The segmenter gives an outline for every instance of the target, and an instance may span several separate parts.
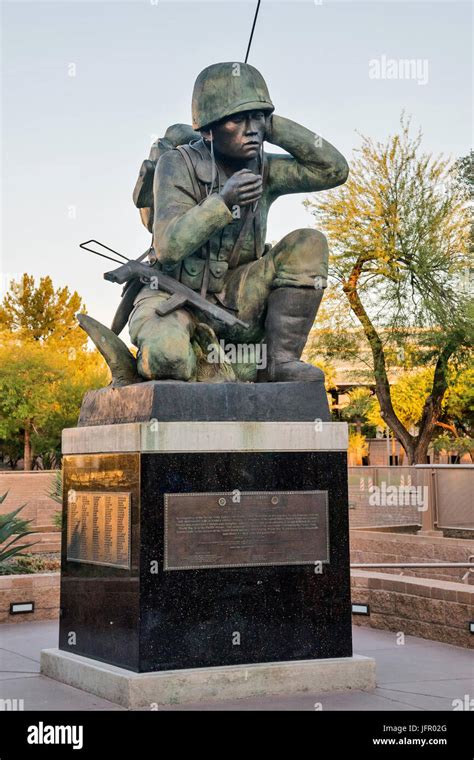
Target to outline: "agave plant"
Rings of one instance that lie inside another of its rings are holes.
[[[54,477],[49,489],[47,495],[57,503],[62,505],[62,470],[57,470]],[[54,513],[53,518],[53,523],[57,528],[62,529],[62,510],[59,510]]]
[[[47,495],[57,503],[62,505],[62,470],[56,470],[48,491],[47,490]]]
[[[19,541],[26,536],[35,532],[28,528],[32,520],[25,520],[17,517],[18,513],[27,505],[24,504],[12,512],[0,515],[0,566],[4,571],[8,569],[4,564],[6,560],[16,556],[25,556],[20,552],[32,546],[37,542],[26,544],[18,544]],[[3,503],[9,491],[0,496],[0,504]],[[9,539],[11,539],[8,544],[4,545]]]

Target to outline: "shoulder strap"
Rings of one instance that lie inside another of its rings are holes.
[[[229,268],[235,268],[238,266],[242,244],[245,237],[254,218],[254,212],[250,206],[246,208],[245,214],[245,218],[228,260]]]
[[[187,166],[193,188],[194,195],[197,203],[199,203],[206,198],[205,187],[197,182],[194,166],[188,153],[187,146],[176,146],[182,156]],[[200,293],[201,297],[205,298],[206,296],[209,283],[210,271],[210,243],[208,242],[204,245],[205,268],[204,266],[203,277]]]
[[[176,148],[182,156],[186,164],[191,181],[196,201],[196,203],[200,203],[206,196],[204,187],[197,182],[194,166],[192,162],[189,154],[186,145],[181,145]]]

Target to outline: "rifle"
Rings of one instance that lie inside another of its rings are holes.
[[[240,320],[219,306],[210,302],[184,284],[159,270],[153,268],[153,264],[140,263],[152,249],[148,250],[136,260],[131,260],[96,240],[90,240],[80,244],[81,248],[100,256],[120,264],[119,268],[104,273],[104,279],[111,282],[122,284],[138,278],[148,281],[152,278],[156,278],[156,288],[170,294],[170,298],[163,302],[156,310],[160,316],[165,316],[178,308],[193,307],[213,318],[233,327],[237,325],[248,328],[248,324]],[[125,259],[127,263],[123,264],[118,260],[87,247],[89,243],[94,243]]]

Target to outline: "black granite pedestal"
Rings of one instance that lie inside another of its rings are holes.
[[[346,424],[328,422],[324,396],[315,403],[310,384],[273,384],[260,391],[254,385],[254,415],[261,419],[249,419],[248,404],[239,412],[239,390],[226,391],[227,414],[211,420],[212,396],[222,398],[223,386],[200,386],[205,404],[194,406],[185,394],[196,393],[195,386],[179,384],[165,392],[181,399],[181,419],[169,419],[169,410],[160,415],[160,388],[151,388],[148,421],[101,424],[82,414],[82,427],[64,431],[64,526],[62,546],[60,649],[140,673],[215,666],[348,657],[352,656],[349,565]],[[220,515],[233,513],[241,526],[263,502],[277,515],[253,526],[253,545],[224,536]],[[284,514],[293,509],[290,523]],[[319,511],[312,523],[311,509]]]

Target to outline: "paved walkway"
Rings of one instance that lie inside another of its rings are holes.
[[[372,692],[355,691],[346,693],[293,695],[286,697],[250,698],[217,703],[204,703],[165,707],[161,710],[302,710],[313,711],[319,702],[323,710],[342,710],[413,711],[434,710],[449,711],[453,709],[453,699],[464,700],[465,695],[474,696],[474,656],[472,651],[410,636],[406,637],[404,645],[397,645],[396,634],[363,627],[354,627],[354,653],[374,657],[377,663],[377,688]],[[120,710],[124,709],[108,701],[40,675],[40,649],[58,647],[58,623],[53,621],[0,625],[0,698],[24,699],[24,710]]]

